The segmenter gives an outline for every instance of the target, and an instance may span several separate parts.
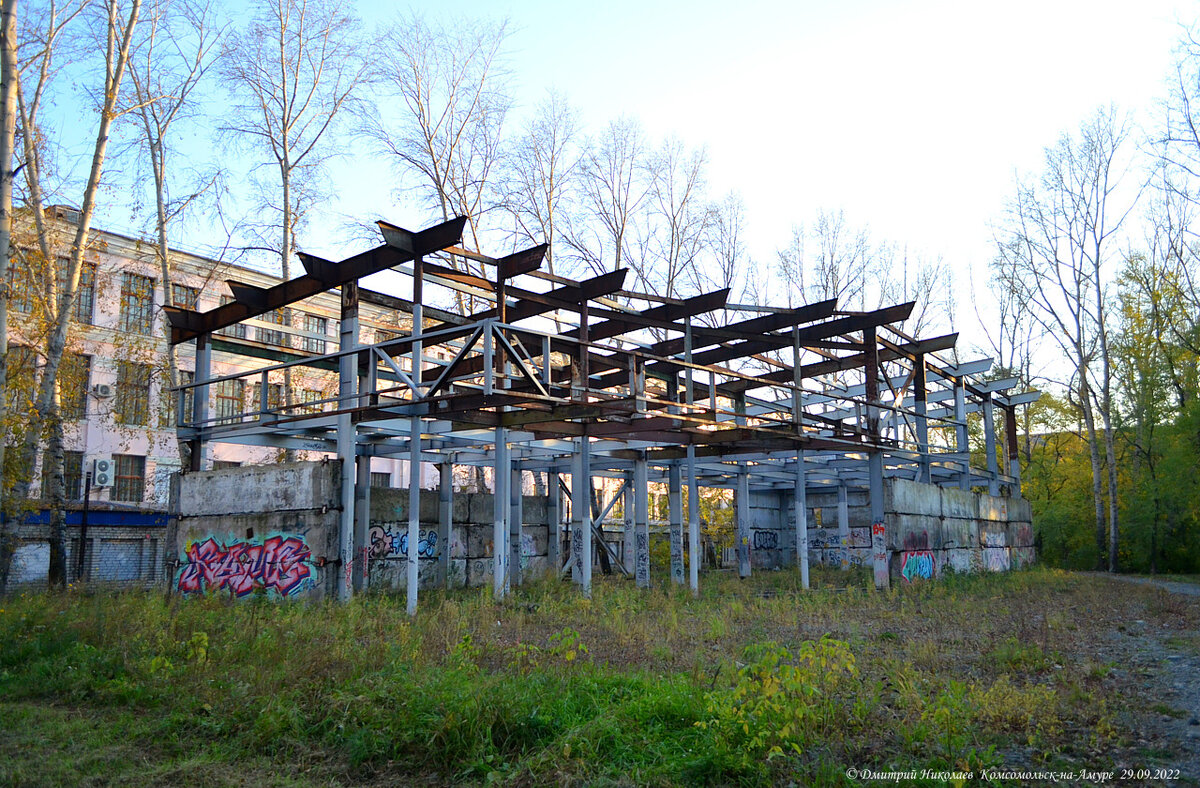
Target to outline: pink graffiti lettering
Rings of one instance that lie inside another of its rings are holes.
[[[190,593],[228,589],[237,597],[242,597],[257,589],[273,590],[284,596],[294,592],[310,575],[309,560],[312,554],[302,538],[276,536],[268,539],[262,544],[235,542],[223,547],[212,538],[190,545],[185,552],[187,561],[181,572],[177,586],[181,592]]]

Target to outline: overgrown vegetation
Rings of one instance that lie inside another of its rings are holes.
[[[624,584],[598,584],[590,601],[568,584],[546,583],[523,588],[499,605],[484,592],[428,593],[421,617],[410,621],[400,600],[368,596],[345,606],[278,604],[263,597],[237,604],[223,597],[184,600],[153,595],[34,595],[4,600],[0,620],[0,717],[0,784],[78,784],[90,775],[161,785],[181,779],[220,786],[250,779],[261,784],[393,783],[417,778],[459,783],[726,784],[843,784],[847,767],[896,768],[1093,763],[1097,750],[1111,755],[1130,742],[1111,703],[1113,676],[1088,650],[1089,638],[1112,617],[1155,615],[1154,595],[1126,589],[1114,596],[1104,580],[1041,570],[1004,575],[966,576],[876,594],[865,575],[815,571],[816,590],[801,593],[793,572],[762,573],[743,583],[729,577],[707,577],[699,600],[670,587],[642,594]],[[1182,632],[1196,629],[1194,608],[1162,613]]]

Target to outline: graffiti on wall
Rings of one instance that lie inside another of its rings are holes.
[[[280,535],[269,538],[260,544],[243,541],[237,541],[222,545],[211,537],[201,542],[190,543],[185,550],[185,563],[180,573],[177,589],[185,594],[228,589],[238,598],[257,590],[274,591],[285,597],[300,590],[311,575],[309,563],[312,553],[302,537]]]
[[[370,554],[371,558],[384,558],[407,557],[409,536],[407,528],[398,528],[394,531],[382,526],[371,526],[369,532]],[[417,547],[418,558],[433,558],[437,556],[438,538],[436,531],[430,530],[419,532],[419,541]]]
[[[990,571],[1006,571],[1010,569],[1010,559],[1005,533],[986,533],[984,537],[983,559],[985,567]]]
[[[934,576],[935,568],[935,559],[931,550],[920,550],[901,553],[901,562],[900,573],[906,582],[911,582],[916,579],[930,579]]]
[[[876,587],[882,589],[888,587],[889,583],[886,543],[886,534],[884,522],[876,522],[871,525],[872,541],[873,573]]]
[[[773,530],[756,530],[752,532],[752,546],[754,550],[778,549],[778,532]]]

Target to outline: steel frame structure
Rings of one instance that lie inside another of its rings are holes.
[[[306,275],[265,289],[229,280],[233,301],[204,313],[167,306],[172,344],[196,343],[194,382],[179,388],[178,432],[191,446],[191,470],[202,469],[207,442],[218,441],[334,452],[343,462],[338,597],[345,600],[368,585],[369,457],[390,456],[410,459],[409,544],[418,544],[420,464],[440,465],[442,544],[449,544],[451,466],[486,465],[494,470],[493,591],[500,598],[519,580],[521,471],[547,473],[552,523],[558,523],[560,485],[572,495],[570,554],[563,560],[552,524],[549,553],[589,594],[598,519],[591,516],[592,477],[622,480],[607,509],[623,494],[632,499],[633,555],[610,557],[643,588],[649,585],[648,484],[665,481],[668,489],[673,579],[698,591],[700,486],[738,490],[737,542],[739,573],[750,573],[747,501],[750,489],[788,490],[795,495],[793,556],[808,587],[806,496],[814,490],[866,488],[874,523],[883,522],[883,481],[887,476],[1019,495],[1015,409],[1037,398],[1037,392],[1010,393],[1016,379],[983,381],[990,359],[954,364],[937,355],[954,347],[957,334],[918,340],[895,327],[912,313],[914,302],[863,312],[839,311],[834,300],[785,309],[729,305],[727,289],[678,300],[624,290],[625,269],[578,281],[540,271],[545,245],[496,259],[460,248],[464,217],[416,233],[379,221],[383,244],[337,263],[301,253]],[[336,352],[309,356],[275,351],[213,333],[333,289],[341,292],[340,346]],[[231,420],[215,418],[208,407],[211,388],[225,380],[259,381],[265,393],[270,373],[298,366],[338,372],[339,394],[323,403],[278,404],[261,395],[257,411]],[[358,304],[363,300],[412,314],[410,334],[371,345],[359,344]],[[463,317],[425,304],[427,286],[446,288],[490,307]],[[367,291],[360,279],[389,269],[412,278],[412,300]],[[210,374],[213,351],[274,361],[258,370],[222,377]],[[971,468],[967,435],[967,413],[983,413],[987,468]],[[997,467],[995,409],[1001,409],[1006,426],[1007,468]],[[416,613],[419,560],[414,549],[407,564],[408,608]],[[684,578],[683,524],[686,519],[689,573]],[[686,515],[681,508],[683,483],[690,488]],[[468,259],[489,276],[463,271]],[[449,550],[442,550],[441,577],[448,571]],[[195,394],[190,414],[182,411],[189,391]],[[729,314],[763,313],[730,322]]]

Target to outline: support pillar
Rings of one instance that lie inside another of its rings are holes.
[[[203,470],[206,464],[207,444],[205,437],[208,430],[209,406],[209,387],[206,382],[211,378],[211,351],[209,334],[201,334],[195,338],[195,365],[193,382],[197,384],[192,390],[193,394],[192,420],[196,436],[190,443],[189,470],[194,471]]]
[[[878,342],[875,329],[864,330],[864,341],[866,345],[866,361],[864,365],[865,381],[865,394],[867,401],[867,423],[869,438],[876,446],[868,456],[869,503],[871,518],[871,539],[873,570],[876,589],[883,590],[890,586],[884,514],[883,450],[879,447],[881,442],[879,392],[879,373]]]
[[[561,494],[559,477],[557,473],[548,472],[546,485],[548,497],[546,510],[548,537],[547,554],[548,571],[556,576],[562,564],[561,549],[561,535],[560,531],[561,521]]]
[[[353,588],[356,593],[365,592],[369,586],[369,568],[371,544],[369,536],[370,525],[371,457],[360,455],[357,459],[357,468],[355,490],[355,511],[354,550],[357,560],[353,577]]]
[[[931,484],[931,465],[929,451],[929,442],[927,412],[927,371],[924,354],[917,354],[915,361],[913,382],[915,406],[915,425],[918,454],[918,481],[925,484]]]
[[[633,473],[627,471],[624,475],[625,483],[623,491],[623,541],[622,562],[627,572],[634,574],[634,534]]]
[[[695,447],[689,444],[687,448],[688,482],[689,486],[688,503],[688,557],[689,563],[688,570],[689,586],[694,596],[698,594],[698,574],[700,558],[699,487],[696,472]]]
[[[419,582],[420,505],[421,456],[422,422],[419,416],[413,415],[410,420],[410,445],[409,474],[407,559],[406,570],[407,612],[409,616],[415,616],[417,611]]]
[[[806,590],[810,588],[810,575],[807,519],[805,450],[801,450],[798,457],[795,477],[794,508],[794,523],[796,534],[795,541],[797,553],[797,561],[800,568],[802,587]]]
[[[1016,406],[1006,406],[1005,411],[1005,419],[1008,461],[1008,473],[1014,479],[1012,493],[1013,497],[1021,497],[1021,476],[1018,441],[1016,423]]]
[[[638,588],[648,588],[650,584],[649,529],[648,494],[648,464],[643,450],[634,464],[633,487],[635,545],[634,566],[635,581]]]
[[[751,575],[750,536],[749,479],[748,468],[744,464],[739,467],[736,496],[736,528],[738,572],[740,578],[746,578]]]
[[[961,462],[962,469],[959,475],[959,488],[963,490],[970,490],[970,466],[968,436],[965,407],[965,379],[960,376],[954,378],[954,392],[955,396],[954,417],[956,424],[956,450],[963,458]]]
[[[984,398],[983,405],[984,426],[989,495],[996,496],[1000,495],[999,484],[999,472],[996,451],[996,443],[994,413],[994,405],[991,394],[987,393]]]
[[[508,524],[510,505],[508,489],[511,479],[509,455],[507,440],[507,429],[497,426],[494,439],[493,494],[493,593],[494,599],[503,599],[508,592],[509,539]]]
[[[522,585],[523,580],[521,568],[522,554],[523,511],[522,486],[522,474],[518,463],[514,460],[510,474],[509,493],[509,530],[511,542],[510,547],[509,568],[510,587]]]
[[[451,462],[439,463],[438,516],[438,579],[443,588],[449,588],[452,562],[451,547],[452,538],[453,496],[453,466]]]
[[[592,536],[590,458],[590,438],[586,435],[577,439],[576,466],[577,470],[572,481],[572,522],[571,545],[573,564],[572,568],[573,578],[581,587],[585,596],[590,596],[591,588],[592,551],[593,547]]]
[[[837,525],[840,549],[839,564],[842,570],[849,570],[849,550],[850,542],[848,508],[848,492],[846,484],[843,482],[838,484]]]
[[[337,582],[337,598],[343,602],[349,601],[353,594],[355,506],[355,478],[356,436],[349,409],[356,404],[354,387],[357,379],[356,357],[353,353],[339,357],[339,409],[345,411],[338,415],[336,423],[337,451],[341,464],[341,509],[339,517],[339,570]],[[354,282],[342,286],[341,291],[340,350],[347,351],[357,346],[359,329],[358,312],[358,284]]]
[[[674,582],[682,585],[685,581],[685,575],[683,562],[682,509],[682,488],[681,469],[678,461],[672,461],[668,469],[668,498],[671,577]]]

